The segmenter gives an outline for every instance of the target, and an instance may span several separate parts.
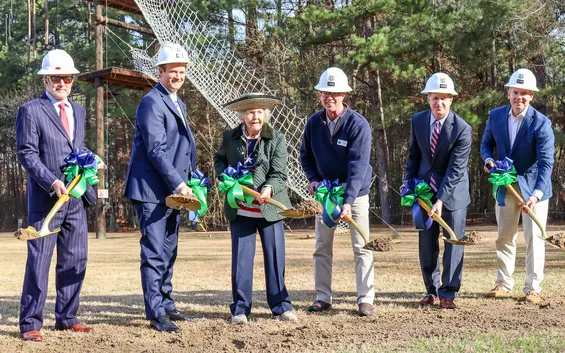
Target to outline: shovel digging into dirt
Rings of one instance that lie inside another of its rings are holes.
[[[71,196],[68,194],[62,194],[57,201],[46,217],[39,231],[37,231],[34,227],[30,226],[24,229],[22,228],[18,229],[14,234],[15,237],[20,240],[32,240],[51,235],[59,232],[61,228],[57,228],[52,231],[49,230],[49,225],[53,218],[60,209],[68,200]],[[67,191],[70,192],[80,181],[83,175],[79,173],[76,176],[67,187]]]
[[[525,205],[525,201],[524,200],[511,185],[505,185],[506,188],[524,209],[541,231],[541,239],[547,243],[551,245],[559,248],[565,250],[565,233],[559,233],[548,237],[544,228],[539,220],[535,214],[532,209]]]
[[[439,215],[435,214],[431,217],[442,226],[449,234],[451,238],[445,238],[442,234],[442,240],[453,244],[460,245],[476,245],[480,241],[480,237],[477,232],[472,232],[463,236],[461,239],[457,239],[456,235],[450,226],[439,216]],[[431,209],[427,203],[418,197],[418,203],[425,211],[429,213]]]

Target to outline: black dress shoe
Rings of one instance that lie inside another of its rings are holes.
[[[312,305],[308,307],[307,311],[310,312],[318,312],[325,311],[331,309],[331,304],[325,302],[320,300],[316,300]]]
[[[167,317],[172,321],[197,321],[202,319],[202,317],[196,316],[189,316],[185,315],[176,309],[175,309],[171,311],[165,310]]]
[[[373,309],[373,305],[372,305],[368,303],[362,303],[358,305],[358,315],[362,317],[368,316],[372,316],[374,311]]]
[[[156,319],[154,319],[150,321],[150,326],[156,330],[162,332],[169,332],[178,333],[180,330],[169,318],[168,316],[164,315]]]

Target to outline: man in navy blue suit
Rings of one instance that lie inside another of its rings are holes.
[[[52,50],[44,57],[39,75],[43,75],[45,93],[39,98],[22,105],[18,112],[16,123],[16,138],[18,158],[28,174],[28,224],[39,229],[50,210],[62,194],[67,194],[62,169],[65,165],[65,158],[76,149],[86,150],[84,140],[85,108],[68,99],[75,74],[79,73],[75,66],[72,58],[64,50]],[[79,306],[79,296],[85,274],[87,259],[87,222],[85,206],[95,204],[97,194],[89,184],[86,193],[79,199],[71,197],[51,221],[51,229],[61,227],[59,233],[27,242],[28,254],[20,310],[20,329],[23,340],[40,341],[44,338],[40,331],[43,325],[43,310],[47,293],[49,268],[55,245],[57,245],[56,285],[57,293],[55,308],[55,329],[79,332],[92,332],[91,328],[80,323],[76,317]]]
[[[439,214],[460,238],[464,236],[467,207],[470,202],[469,181],[467,169],[472,139],[472,128],[450,109],[453,100],[453,96],[457,95],[452,79],[445,73],[435,73],[428,80],[425,88],[421,93],[426,94],[430,109],[415,114],[411,122],[410,143],[405,176],[407,180],[417,178],[427,181],[435,195],[432,199],[434,203],[429,215]],[[433,222],[430,228],[419,232],[419,250],[420,264],[427,295],[419,302],[422,306],[438,304],[447,310],[456,308],[454,300],[461,286],[464,246],[445,242],[443,258],[443,272],[440,279],[439,246],[438,238],[440,230],[438,222]],[[449,237],[448,232],[444,230],[445,237]]]
[[[494,150],[497,150],[497,160],[503,160],[507,157],[513,160],[517,175],[518,183],[514,186],[526,201],[524,205],[519,205],[505,189],[500,190],[504,199],[504,205],[497,203],[495,211],[498,225],[498,237],[496,242],[497,276],[495,287],[486,294],[487,297],[509,297],[514,284],[513,273],[515,268],[516,250],[516,241],[518,233],[518,223],[522,207],[530,207],[544,228],[547,221],[549,199],[552,195],[551,177],[554,161],[554,134],[549,119],[530,105],[538,89],[535,75],[529,69],[520,69],[513,73],[506,85],[510,105],[497,108],[491,111],[481,143],[481,155],[485,162],[485,172],[489,172],[495,164]],[[523,291],[528,301],[536,304],[540,302],[541,283],[544,277],[545,243],[540,237],[542,232],[533,222],[532,218],[523,211],[522,218],[526,249],[526,277]]]
[[[196,167],[196,153],[194,139],[189,127],[184,103],[178,98],[177,93],[184,83],[186,67],[189,63],[187,51],[181,46],[176,44],[164,44],[159,52],[157,65],[159,70],[160,79],[158,84],[142,98],[136,112],[135,137],[126,181],[125,196],[132,200],[138,219],[141,232],[141,276],[145,307],[146,317],[150,322],[151,327],[159,331],[178,332],[179,328],[171,321],[180,321],[193,320],[198,318],[186,316],[177,310],[172,295],[172,285],[173,267],[177,256],[178,232],[180,221],[179,211],[166,206],[165,198],[173,193],[186,195],[192,192],[185,182]]]

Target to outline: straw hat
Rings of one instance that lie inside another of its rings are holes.
[[[250,109],[272,109],[280,103],[280,99],[274,96],[261,93],[244,93],[241,97],[227,103],[223,105],[226,108],[233,111],[244,111]]]

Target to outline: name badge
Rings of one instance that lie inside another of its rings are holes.
[[[347,141],[339,139],[337,141],[337,145],[339,146],[346,147],[347,145]]]

